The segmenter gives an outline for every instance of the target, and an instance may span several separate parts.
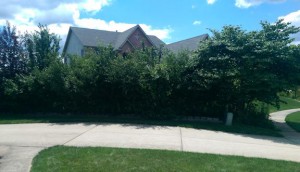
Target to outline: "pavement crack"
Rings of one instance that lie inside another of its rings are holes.
[[[29,146],[25,145],[27,146],[19,145],[21,146],[12,146],[10,147],[14,147],[27,148],[47,148],[47,146]]]
[[[26,145],[15,145],[1,144],[0,146],[4,146],[12,148],[46,148],[50,146],[36,146],[32,145],[34,146]]]
[[[183,145],[182,134],[181,127],[179,127],[180,135],[180,139],[181,143],[180,146],[181,144],[180,150],[183,151]]]
[[[92,130],[98,126],[99,125],[95,125],[95,126],[83,132],[71,139],[62,144],[63,145],[67,144],[67,143],[72,141],[86,133]]]

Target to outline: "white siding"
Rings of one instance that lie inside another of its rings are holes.
[[[71,32],[68,44],[66,50],[66,54],[76,55],[81,56],[81,53],[83,49],[83,46],[77,37],[73,32]]]

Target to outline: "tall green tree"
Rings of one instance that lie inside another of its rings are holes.
[[[5,88],[6,88],[5,83],[7,80],[11,80],[15,78],[17,76],[26,72],[27,71],[26,60],[25,52],[22,44],[22,40],[19,37],[16,32],[16,28],[15,26],[11,26],[9,22],[7,22],[5,26],[3,26],[0,30],[0,98],[1,96],[0,103],[0,110],[4,104],[10,104],[4,96]]]
[[[25,39],[26,47],[28,52],[29,60],[29,64],[30,68],[32,68],[36,67],[41,70],[47,67],[54,61],[58,59],[59,55],[59,43],[60,39],[58,35],[51,33],[47,26],[39,24],[38,27],[40,29],[31,34],[26,33]]]
[[[281,19],[273,24],[265,22],[261,22],[262,28],[260,31],[247,32],[239,27],[231,26],[224,26],[221,32],[212,30],[213,36],[209,39],[201,44],[195,55],[194,61],[190,66],[186,72],[189,80],[194,90],[201,90],[210,92],[208,99],[212,104],[215,103],[226,112],[228,109],[238,114],[244,114],[251,105],[251,108],[255,100],[269,104],[278,105],[280,100],[277,93],[290,88],[293,84],[293,75],[297,70],[296,63],[293,63],[294,59],[290,45],[293,40],[289,36],[299,32],[299,28],[293,26],[289,23],[284,23]],[[201,98],[201,93],[198,98]]]
[[[26,60],[24,50],[22,46],[21,42],[16,32],[16,28],[15,26],[11,26],[9,22],[7,22],[5,27],[4,25],[0,31],[0,72],[1,78],[5,77],[6,78],[11,78],[15,76],[17,74],[19,74],[26,71]]]
[[[300,44],[296,45],[291,45],[291,49],[292,57],[293,57],[291,63],[296,64],[294,69],[295,71],[294,75],[290,76],[291,77],[288,77],[292,79],[291,83],[293,84],[294,88],[292,89],[293,91],[293,97],[296,98],[300,95],[298,95],[298,91],[300,84],[300,71],[299,73],[300,69]]]

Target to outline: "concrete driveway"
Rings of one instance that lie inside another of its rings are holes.
[[[272,120],[276,127],[280,129],[282,134],[284,135],[284,137],[295,144],[296,144],[300,145],[300,133],[294,130],[285,123],[285,119],[287,115],[292,113],[300,111],[300,107],[299,109],[293,109],[281,111],[273,113],[270,114],[270,119]]]
[[[281,138],[257,136],[252,135],[232,134],[222,132],[174,127],[147,126],[143,125],[101,124],[80,123],[78,124],[28,124],[0,125],[0,171],[3,172],[29,171],[32,159],[40,150],[56,145],[77,146],[103,146],[112,147],[135,148],[163,149],[172,150],[233,155],[238,155],[250,157],[260,157],[272,159],[280,159],[300,162],[300,144],[294,140],[290,140],[290,138]]]

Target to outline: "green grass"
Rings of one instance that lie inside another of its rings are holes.
[[[178,171],[183,172],[222,171],[239,172],[256,171],[271,172],[294,171],[292,172],[300,171],[300,163],[276,160],[272,160],[257,158],[249,158],[237,156],[229,156],[209,154],[183,152],[156,150],[124,149],[118,148],[85,148],[71,147],[57,146],[42,151],[33,159],[31,172],[51,172],[55,171],[72,172],[92,172],[96,171],[111,172],[135,172],[133,171],[141,172],[146,171],[161,172]]]
[[[297,112],[293,113],[287,116],[285,120],[288,125],[297,131],[300,132],[300,112]]]
[[[191,128],[212,130],[217,131],[222,131],[232,133],[250,134],[257,135],[273,136],[278,137],[282,137],[278,130],[271,126],[260,127],[248,125],[240,124],[234,124],[231,126],[226,126],[222,123],[201,122],[197,121],[186,121],[164,120],[155,120],[134,118],[116,117],[102,116],[84,115],[86,116],[80,115],[0,115],[0,124],[9,124],[32,123],[62,123],[81,122],[104,123],[130,124],[150,125],[167,126],[175,126]]]
[[[284,102],[280,103],[280,107],[278,110],[276,107],[272,106],[271,105],[269,109],[270,113],[278,111],[291,109],[300,108],[300,102],[294,99],[285,97],[281,97],[281,100],[284,101]],[[284,103],[285,101],[287,103]]]

